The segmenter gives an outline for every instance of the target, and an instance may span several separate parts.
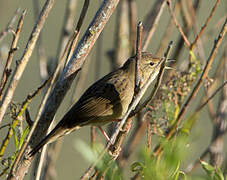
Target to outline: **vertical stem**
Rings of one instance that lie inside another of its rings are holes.
[[[140,71],[139,62],[141,58],[141,47],[142,37],[143,25],[141,21],[140,21],[137,26],[137,34],[136,49],[136,61],[135,76],[135,93],[138,92],[139,88],[138,90],[139,87],[140,81]]]

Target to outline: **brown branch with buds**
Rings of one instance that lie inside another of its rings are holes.
[[[26,12],[26,10],[25,9],[22,13],[22,14],[20,18],[17,26],[17,30],[13,33],[13,39],[10,50],[8,54],[8,56],[3,73],[2,78],[0,84],[0,102],[2,98],[2,94],[9,77],[11,73],[11,71],[10,66],[11,66],[14,54],[17,49],[17,43],[19,39],[21,30],[22,28],[23,23]]]

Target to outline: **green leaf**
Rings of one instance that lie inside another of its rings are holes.
[[[175,170],[171,176],[172,178],[170,179],[174,180],[178,180],[179,174],[180,162],[178,162],[178,163]]]
[[[19,141],[18,148],[20,149],[23,143],[25,138],[27,135],[29,131],[29,126],[27,126],[24,130],[21,137]]]
[[[19,149],[18,142],[17,135],[15,131],[15,129],[13,129],[13,133],[14,141],[15,141],[16,151],[20,150]]]

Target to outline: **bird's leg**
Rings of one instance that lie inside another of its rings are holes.
[[[108,143],[110,140],[110,139],[106,133],[102,128],[101,126],[98,126],[99,129],[104,136]]]
[[[120,146],[117,151],[114,146],[110,140],[110,139],[104,130],[99,126],[98,127],[99,129],[102,133],[107,141],[107,142],[111,142],[110,143],[109,151],[108,152],[112,155],[110,156],[118,157],[119,154],[121,150]],[[113,153],[114,152],[116,153]]]

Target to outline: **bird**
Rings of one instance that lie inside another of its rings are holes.
[[[127,112],[129,105],[133,99],[135,87],[135,78],[136,60],[137,56],[136,55],[129,58],[123,65],[123,66],[114,71],[109,73],[93,84],[87,89],[79,99],[62,118],[52,131],[43,138],[27,155],[31,156],[35,155],[44,145],[52,142],[65,135],[70,133],[75,130],[88,125],[98,126],[106,138],[106,133],[102,130],[101,126],[110,122],[119,121],[123,118],[124,114]],[[144,85],[152,73],[152,79],[153,81],[158,74],[162,63],[163,58],[158,57],[154,54],[147,52],[141,52],[141,57],[138,62],[139,63],[139,67],[138,71],[140,83],[140,88]]]

